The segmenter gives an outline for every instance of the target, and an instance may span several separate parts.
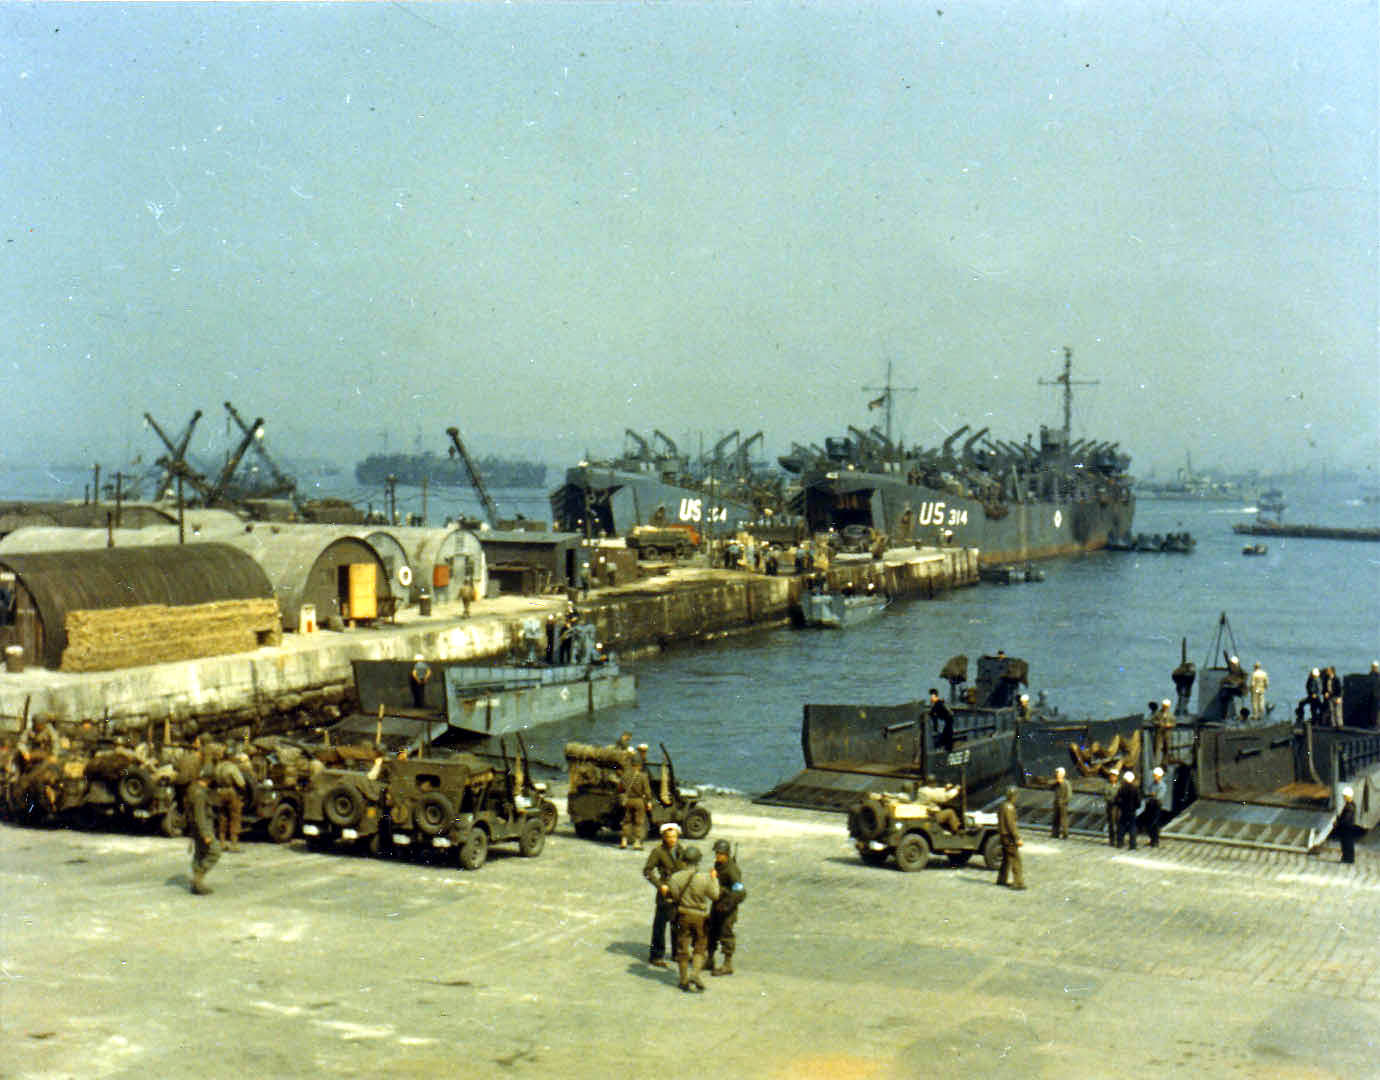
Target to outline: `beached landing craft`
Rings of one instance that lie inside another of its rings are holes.
[[[840,531],[859,524],[885,533],[894,546],[910,542],[953,544],[980,549],[982,564],[1021,562],[1102,548],[1111,534],[1129,534],[1136,507],[1126,472],[1130,462],[1114,443],[1071,439],[1071,350],[1065,349],[1064,371],[1052,383],[1064,387],[1063,427],[1041,427],[1039,445],[990,439],[986,426],[956,446],[968,429],[967,424],[951,434],[939,449],[908,448],[892,440],[890,418],[894,393],[889,377],[881,397],[870,403],[887,409],[887,430],[850,428],[851,437],[826,439],[825,458],[812,461],[802,472],[804,512],[810,532]]]

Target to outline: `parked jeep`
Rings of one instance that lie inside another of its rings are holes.
[[[444,759],[428,758],[389,761],[380,777],[385,781],[389,840],[396,845],[455,849],[462,868],[474,870],[484,865],[491,844],[514,842],[523,856],[535,857],[543,851],[550,821],[553,828],[555,806],[541,795],[541,785],[529,785],[523,759],[504,756],[500,765],[465,752]]]
[[[570,783],[567,801],[568,812],[577,835],[587,839],[596,838],[601,830],[620,832],[624,813],[622,804],[623,774],[629,752],[615,747],[600,747],[568,742],[564,754],[570,769]],[[710,811],[698,802],[699,790],[679,787],[671,758],[664,745],[659,743],[664,759],[659,762],[648,761],[646,766],[653,788],[652,808],[648,816],[649,835],[655,835],[663,824],[674,821],[687,839],[696,840],[707,836],[712,826]]]
[[[897,867],[906,873],[924,869],[932,854],[945,856],[952,865],[963,866],[976,854],[980,854],[987,869],[999,869],[1002,853],[996,814],[980,812],[963,815],[958,829],[945,828],[938,820],[938,806],[903,794],[870,794],[864,797],[848,811],[848,826],[861,858],[870,865],[882,865],[893,856]]]
[[[377,777],[348,769],[324,768],[315,774],[302,801],[302,832],[311,847],[321,847],[343,843],[365,843],[371,854],[380,851],[379,821],[383,804],[383,788]]]

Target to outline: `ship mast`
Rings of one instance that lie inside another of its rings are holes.
[[[869,393],[881,391],[881,397],[868,402],[869,410],[875,407],[885,406],[885,435],[889,447],[893,447],[893,415],[894,393],[899,392],[918,392],[919,387],[900,387],[892,385],[892,362],[888,360],[886,380],[884,386],[863,386],[863,390]]]
[[[1072,347],[1063,346],[1064,362],[1063,371],[1061,375],[1052,380],[1039,379],[1039,385],[1063,385],[1063,445],[1065,452],[1071,444],[1071,423],[1072,385],[1097,385],[1099,380],[1071,380],[1071,361],[1073,353]]]

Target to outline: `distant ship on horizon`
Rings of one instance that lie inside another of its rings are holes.
[[[458,459],[427,451],[412,453],[373,453],[355,465],[355,480],[362,485],[383,485],[391,475],[398,484],[413,486],[449,486],[468,487],[471,482],[463,463]],[[475,460],[487,486],[495,488],[515,488],[542,487],[546,484],[546,464],[489,455]]]

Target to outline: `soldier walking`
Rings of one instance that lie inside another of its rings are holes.
[[[713,846],[715,857],[714,865],[721,894],[713,903],[708,920],[707,965],[712,976],[725,976],[734,974],[732,959],[736,949],[735,925],[739,906],[746,896],[740,869],[732,855],[728,841],[720,838]],[[715,953],[722,946],[723,963],[715,966]]]
[[[679,843],[679,827],[672,821],[661,826],[661,843],[651,850],[644,866],[643,875],[656,891],[654,914],[649,952],[649,965],[658,968],[666,968],[666,937],[668,928],[676,916],[676,901],[671,897],[668,883],[672,875],[682,869],[686,864]]]
[[[1051,837],[1063,839],[1068,837],[1068,825],[1071,796],[1071,785],[1066,778],[1066,770],[1061,766],[1056,768],[1053,795]]]
[[[702,992],[705,987],[699,976],[707,960],[707,923],[713,903],[722,895],[716,869],[712,867],[707,873],[697,870],[701,856],[698,848],[687,845],[683,853],[685,867],[673,874],[667,883],[668,893],[676,902],[676,957],[679,975],[679,988],[686,993],[692,990]]]
[[[1007,790],[1005,799],[998,811],[999,834],[1002,846],[1002,861],[996,882],[999,886],[1008,884],[1009,876],[1011,889],[1022,890],[1026,888],[1023,878],[1023,869],[1019,850],[1023,842],[1019,836],[1018,819],[1015,801],[1017,790],[1015,786],[1009,786]]]
[[[219,859],[221,851],[216,834],[216,816],[207,776],[203,773],[194,779],[188,788],[186,814],[193,845],[191,892],[196,895],[207,895],[213,891],[203,883],[205,876]]]

